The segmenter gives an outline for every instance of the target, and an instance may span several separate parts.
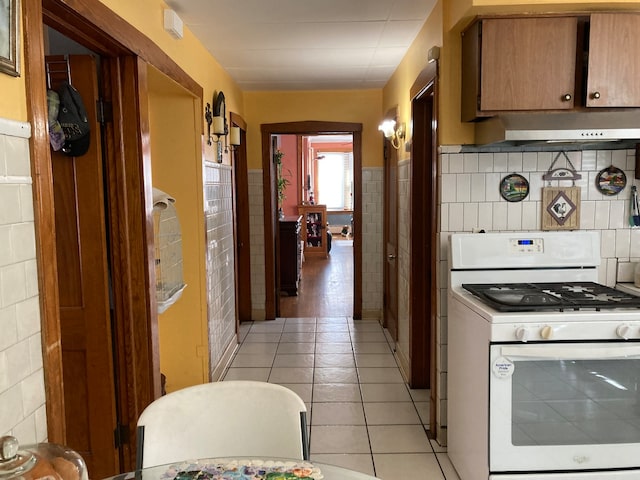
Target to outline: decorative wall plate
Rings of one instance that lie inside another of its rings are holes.
[[[596,177],[596,187],[603,195],[612,196],[619,194],[625,187],[627,182],[625,173],[621,169],[611,166],[600,171]]]
[[[529,181],[521,175],[515,173],[505,176],[500,183],[500,194],[506,201],[513,202],[519,202],[526,198],[529,192]]]

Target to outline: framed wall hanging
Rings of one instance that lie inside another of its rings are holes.
[[[500,187],[500,194],[507,202],[519,202],[523,200],[528,196],[529,190],[529,183],[527,179],[521,175],[515,173],[506,176],[501,180]]]
[[[580,210],[581,188],[575,186],[575,181],[582,177],[575,169],[569,158],[565,152],[560,152],[555,158],[546,174],[542,178],[550,183],[554,180],[571,180],[573,185],[569,187],[556,186],[558,187],[547,186],[542,188],[542,217],[541,226],[542,230],[576,230],[580,228]],[[568,167],[554,169],[554,166],[560,155],[564,155],[568,163]]]
[[[19,14],[19,0],[0,0],[0,72],[16,77],[20,75],[19,56]]]
[[[543,204],[542,221],[542,230],[576,230],[580,228],[580,207],[581,187],[545,187],[543,191],[542,206]]]

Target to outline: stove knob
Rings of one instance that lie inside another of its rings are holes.
[[[540,331],[540,335],[543,339],[548,340],[552,338],[554,333],[553,329],[552,327],[547,325],[547,326],[542,327]]]
[[[619,325],[616,330],[616,334],[621,338],[625,340],[627,340],[628,339],[631,332],[631,329],[629,325],[626,325],[622,324],[624,325]]]
[[[530,338],[530,334],[529,330],[524,327],[518,327],[516,330],[515,334],[516,338],[522,342],[526,343],[529,339]]]

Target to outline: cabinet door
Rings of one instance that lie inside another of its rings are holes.
[[[486,19],[482,21],[481,60],[481,90],[480,110],[487,111],[538,110],[549,109],[571,109],[574,105],[577,32],[577,17],[556,17],[554,18],[514,18]]]
[[[591,15],[590,28],[587,92],[586,106],[591,107],[640,107],[640,58],[637,53],[640,49],[640,14],[630,13],[599,13]]]

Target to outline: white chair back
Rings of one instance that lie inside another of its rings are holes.
[[[137,468],[141,468],[198,458],[227,457],[279,457],[308,460],[309,456],[306,423],[306,406],[300,397],[288,388],[275,384],[253,381],[225,381],[199,385],[172,392],[156,400],[145,409],[138,420],[138,435]]]

